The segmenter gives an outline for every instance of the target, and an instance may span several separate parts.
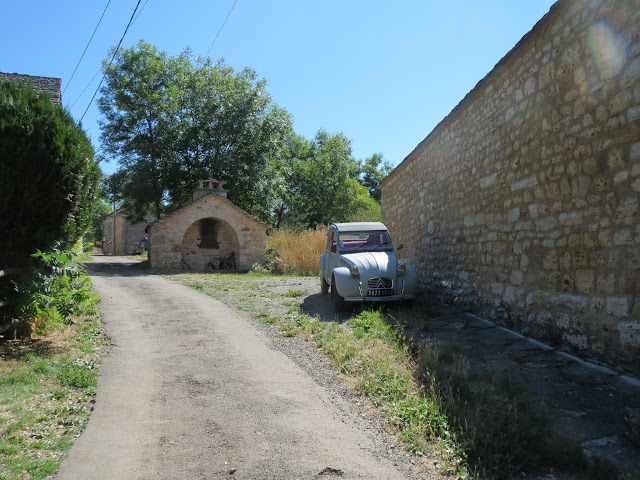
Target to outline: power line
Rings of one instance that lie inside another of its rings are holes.
[[[91,85],[96,78],[101,72],[102,68],[99,68],[92,78],[88,83],[83,90],[78,96],[74,102],[67,108],[72,109],[74,106],[80,99]],[[146,6],[149,0],[146,0],[138,12],[131,25],[133,25],[139,17],[142,12]]]
[[[63,97],[80,64],[96,32],[112,0],[108,0],[107,4],[104,9],[100,18],[89,40],[78,62],[72,74],[63,91]]]
[[[222,25],[216,35],[212,43],[207,51],[205,56],[208,56],[212,48],[221,32],[225,25],[238,0],[235,0],[224,21]]]
[[[141,0],[138,1],[127,26],[115,50],[108,66],[103,75],[99,85],[92,97],[80,120],[80,122],[82,121],[99,90],[105,78],[107,73],[108,73],[118,51],[130,27],[133,22],[134,18],[140,4]]]

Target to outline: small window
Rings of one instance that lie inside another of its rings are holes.
[[[199,248],[214,249],[219,249],[219,244],[217,240],[217,222],[212,219],[203,219],[200,223],[200,237]]]

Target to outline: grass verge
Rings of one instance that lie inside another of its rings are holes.
[[[95,318],[77,319],[73,324],[52,326],[46,334],[35,336],[31,339],[19,341],[5,341],[0,344],[0,480],[42,479],[57,472],[61,461],[77,436],[85,426],[92,408],[97,380],[97,365],[107,343],[100,322]]]

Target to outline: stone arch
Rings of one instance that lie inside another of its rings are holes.
[[[238,235],[233,227],[227,222],[221,219],[213,217],[205,217],[195,221],[187,228],[182,239],[181,250],[181,262],[184,269],[204,272],[222,270],[236,270],[240,264],[240,246]]]

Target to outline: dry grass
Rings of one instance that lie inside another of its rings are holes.
[[[268,248],[276,250],[279,256],[291,269],[293,274],[314,276],[318,274],[319,268],[319,257],[324,251],[326,240],[326,227],[320,225],[315,230],[311,229],[299,232],[281,229],[274,232],[270,235],[267,241]]]

